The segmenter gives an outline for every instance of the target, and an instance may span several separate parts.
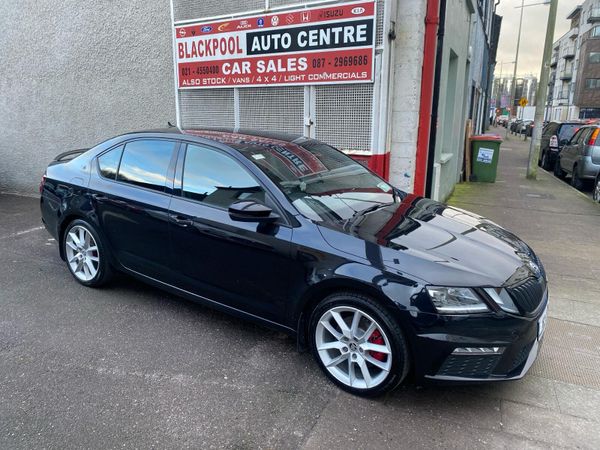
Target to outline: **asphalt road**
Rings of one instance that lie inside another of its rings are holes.
[[[530,375],[522,381],[480,386],[420,388],[410,384],[379,400],[365,400],[342,393],[322,375],[309,354],[298,354],[292,338],[219,313],[121,276],[105,289],[90,289],[77,285],[58,256],[57,245],[40,225],[38,199],[0,194],[0,449],[61,448],[310,448],[540,448],[564,447],[597,448],[600,441],[600,381],[586,372],[580,380],[548,375],[545,366],[554,362],[595,367],[600,358],[599,329],[570,321],[566,326],[550,322],[542,352]],[[572,332],[587,351],[587,361],[573,360],[573,353],[554,345]]]

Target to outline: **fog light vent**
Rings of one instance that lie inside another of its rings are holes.
[[[454,355],[499,355],[503,353],[505,348],[503,347],[460,347],[462,348],[457,348],[451,353]]]

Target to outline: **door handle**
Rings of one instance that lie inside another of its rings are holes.
[[[92,197],[95,200],[100,202],[109,200],[108,199],[108,197],[104,195],[100,194],[93,194]]]
[[[171,221],[179,226],[183,227],[187,227],[193,225],[193,220],[185,218],[185,217],[178,215],[170,215],[170,217]]]

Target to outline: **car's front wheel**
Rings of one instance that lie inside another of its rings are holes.
[[[386,310],[370,298],[354,293],[341,293],[331,295],[322,301],[313,312],[310,323],[311,344],[313,355],[324,372],[332,381],[346,391],[363,396],[377,396],[389,391],[401,383],[408,373],[409,361],[407,345],[400,326]]]
[[[103,244],[99,235],[90,224],[83,220],[78,219],[70,223],[67,227],[63,238],[64,252],[68,268],[75,279],[80,283],[86,286],[93,287],[99,286],[107,282],[112,275],[112,271]]]

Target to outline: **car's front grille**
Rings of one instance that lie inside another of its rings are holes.
[[[536,310],[542,301],[546,287],[546,283],[542,277],[538,278],[529,278],[519,285],[508,288],[508,291],[515,303],[522,313],[527,314]]]
[[[460,355],[450,355],[444,362],[437,375],[440,376],[448,376],[468,378],[486,378],[490,375],[502,356],[500,355],[486,355],[478,356],[470,355],[466,356]]]

